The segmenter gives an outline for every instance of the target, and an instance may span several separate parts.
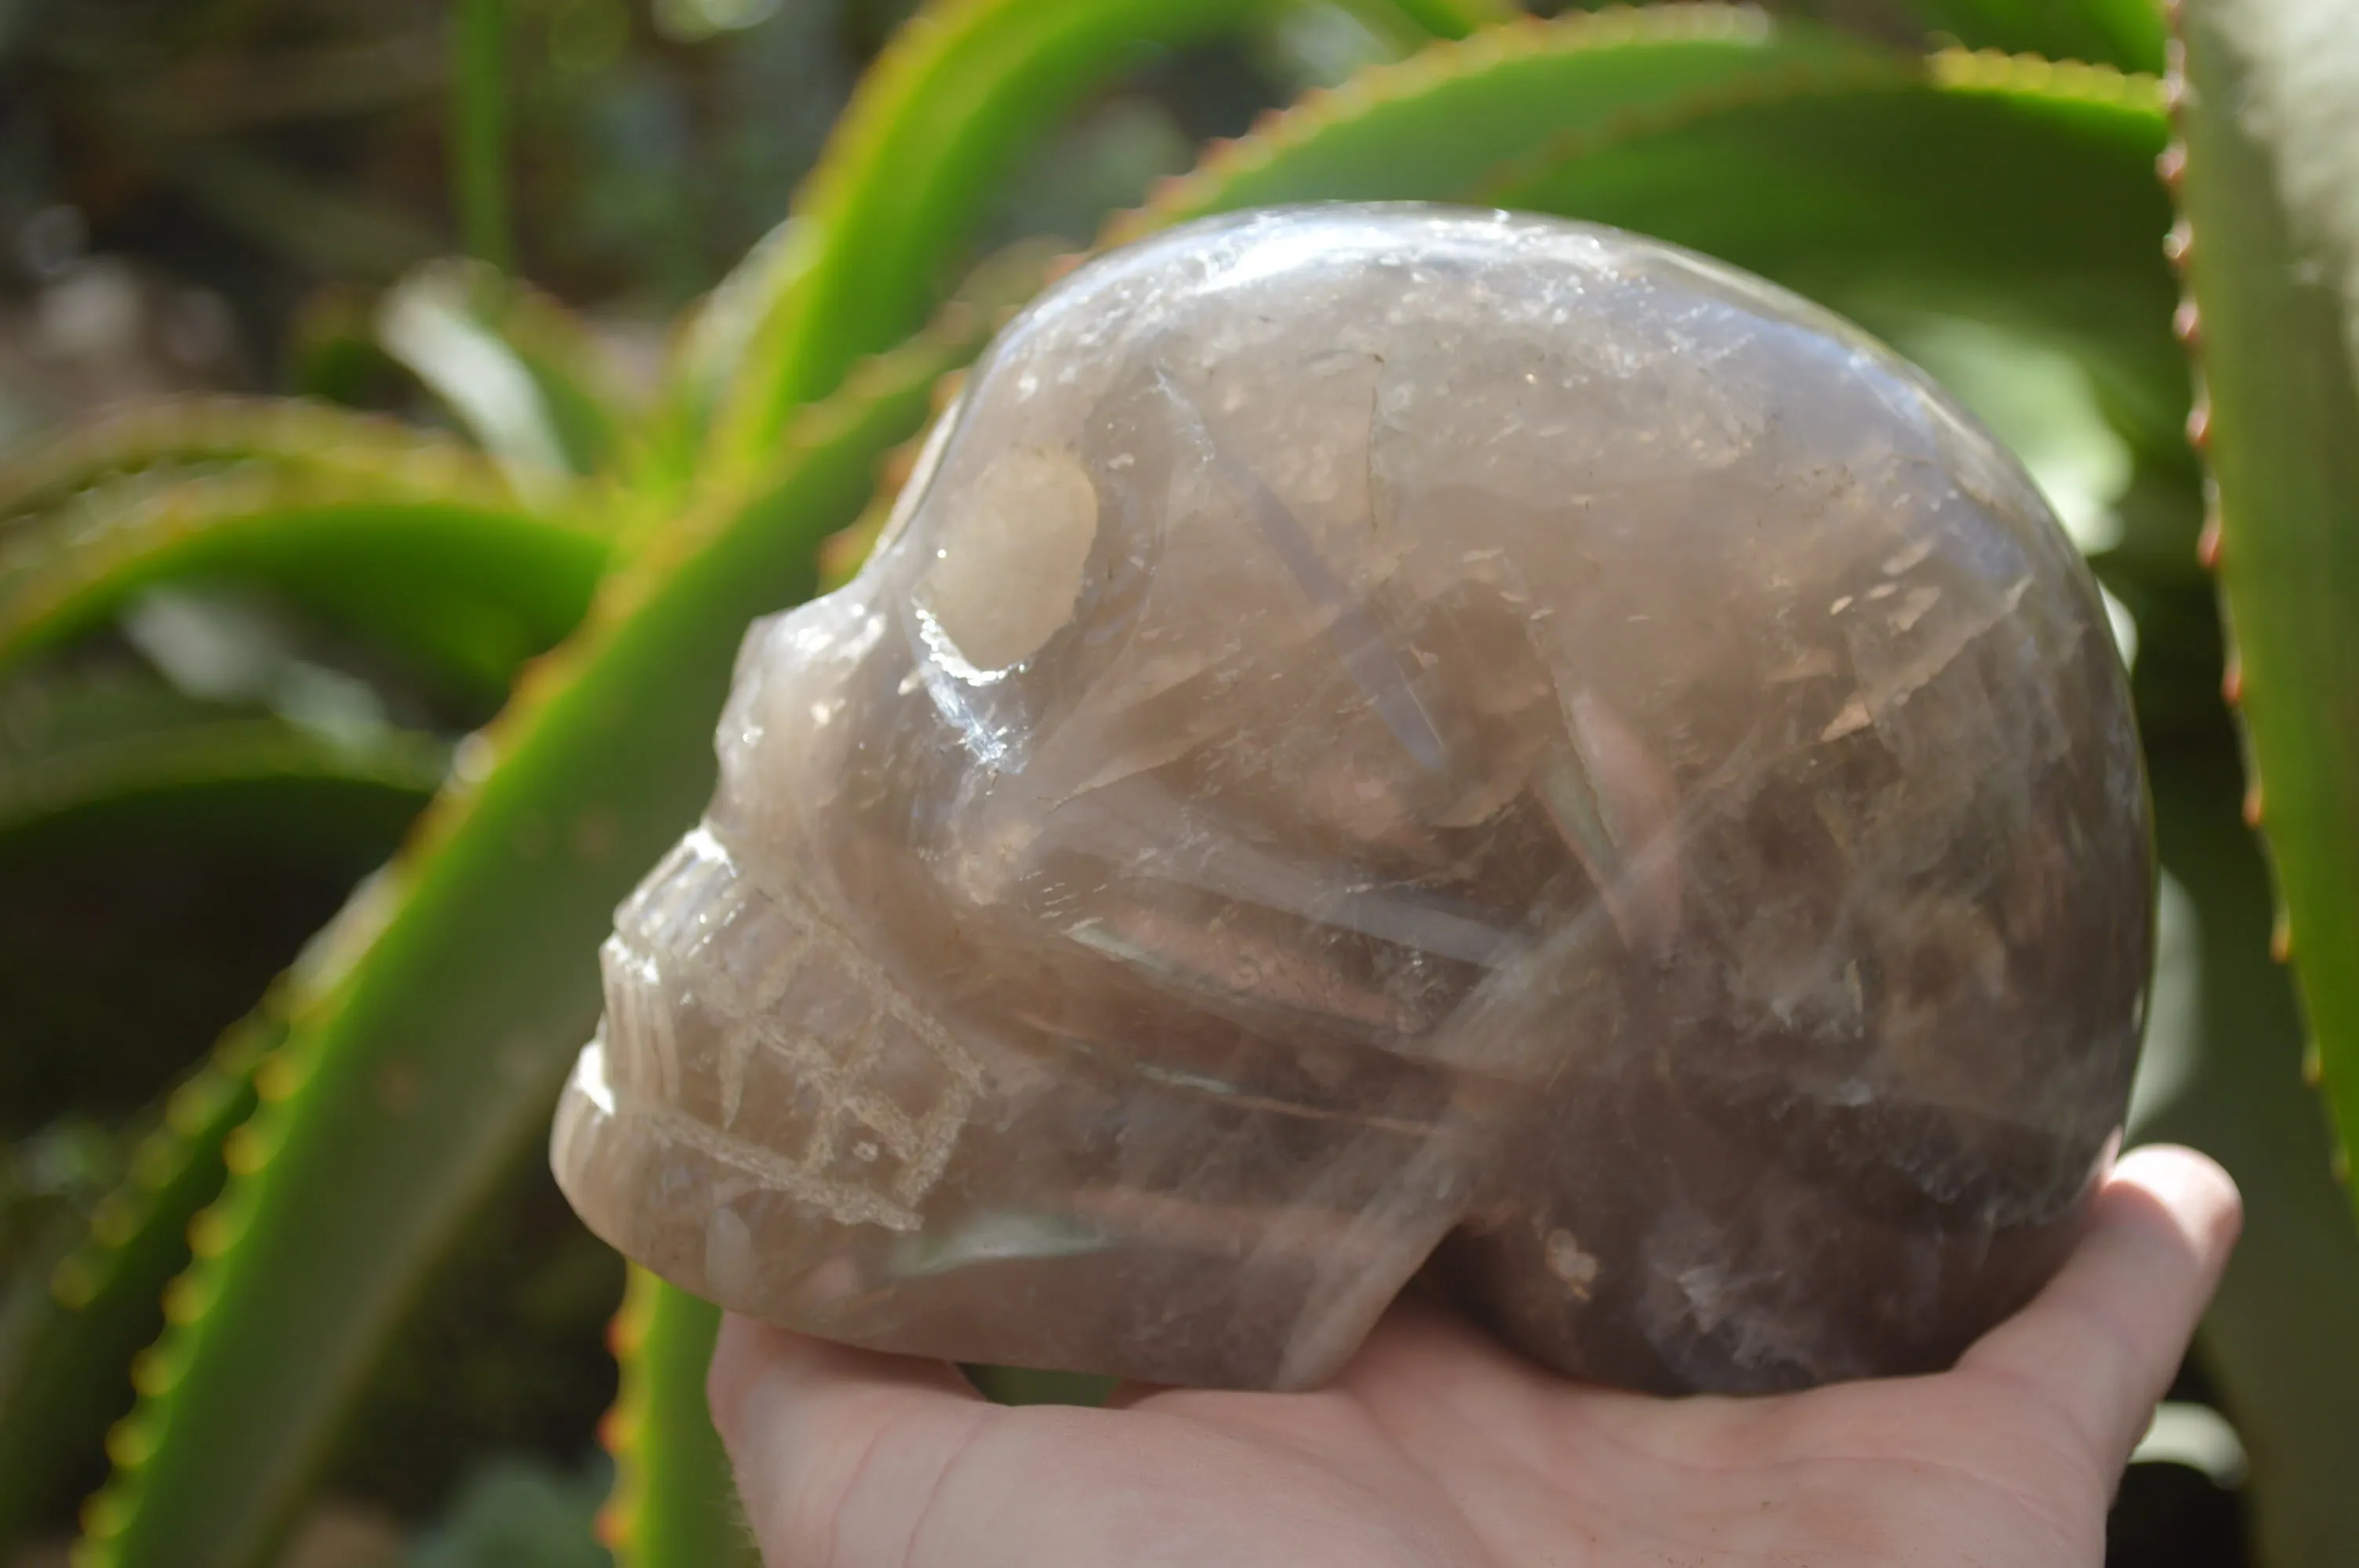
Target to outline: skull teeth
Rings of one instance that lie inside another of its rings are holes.
[[[666,1124],[667,1130],[769,1188],[786,1193],[841,1221],[914,1228],[917,1206],[938,1179],[983,1085],[980,1066],[970,1054],[836,927],[795,896],[754,884],[712,830],[700,827],[675,849],[618,913],[616,932],[602,950],[607,1006],[604,1029],[617,1097]]]

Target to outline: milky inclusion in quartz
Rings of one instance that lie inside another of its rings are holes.
[[[903,1353],[1202,1385],[1300,1388],[1327,1379],[1416,1275],[1523,1352],[1563,1372],[1648,1390],[1758,1390],[1939,1367],[2037,1288],[2067,1249],[2122,1118],[2150,958],[2150,827],[2126,687],[2092,579],[2017,465],[1922,375],[1843,322],[1764,282],[1656,242],[1561,222],[1432,208],[1343,206],[1231,216],[1174,231],[1083,266],[1005,330],[935,437],[874,559],[849,588],[752,628],[718,738],[722,781],[707,816],[621,909],[603,955],[607,1015],[565,1093],[553,1140],[556,1173],[592,1227],[662,1276],[732,1308],[821,1336]]]

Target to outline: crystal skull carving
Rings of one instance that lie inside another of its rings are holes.
[[[2122,1119],[2151,952],[2148,807],[2125,682],[2093,582],[2017,465],[1922,375],[1848,325],[1766,283],[1669,246],[1593,226],[1442,208],[1343,206],[1233,216],[1179,229],[1082,267],[1002,333],[935,434],[871,561],[846,589],[753,627],[719,732],[721,779],[708,815],[624,905],[603,954],[607,1014],[564,1092],[552,1152],[562,1186],[592,1228],[658,1273],[727,1306],[825,1337],[905,1353],[1201,1385],[1299,1388],[1328,1379],[1415,1277],[1548,1366],[1643,1390],[1759,1390],[1941,1366],[2053,1271]]]

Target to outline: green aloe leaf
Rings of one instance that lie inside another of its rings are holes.
[[[948,0],[921,11],[875,61],[778,235],[752,263],[769,287],[745,288],[736,308],[751,313],[743,356],[720,416],[723,450],[734,461],[756,460],[796,406],[825,394],[855,358],[897,340],[921,323],[944,284],[957,248],[984,209],[1002,172],[1085,92],[1150,48],[1205,37],[1276,7],[1266,0]]]
[[[1311,92],[1244,138],[1217,146],[1192,172],[1165,184],[1140,211],[1116,218],[1103,238],[1119,244],[1170,222],[1219,211],[1311,200],[1470,200],[1528,165],[1540,168],[1584,151],[1584,138],[1604,130],[1639,133],[1659,123],[1768,95],[1793,97],[1867,86],[1895,88],[1916,79],[1915,59],[1805,24],[1776,26],[1756,10],[1734,5],[1680,5],[1643,11],[1618,10],[1492,30],[1363,72],[1336,90]]]
[[[736,461],[757,460],[796,406],[826,393],[854,359],[897,341],[921,323],[950,277],[958,250],[1017,156],[1091,89],[1152,49],[1233,30],[1282,9],[1277,0],[947,0],[922,10],[875,60],[782,229],[758,253],[729,304],[745,336],[718,433],[724,454]],[[1398,12],[1443,30],[1462,30],[1484,8],[1462,0],[1417,0]]]
[[[109,1440],[117,1476],[86,1513],[86,1562],[195,1568],[257,1562],[282,1527],[341,1411],[421,1273],[520,1146],[541,1132],[558,1079],[597,1011],[595,950],[617,898],[700,809],[712,773],[709,734],[745,622],[810,591],[818,542],[857,514],[876,458],[920,421],[932,379],[979,346],[980,313],[962,309],[954,325],[868,367],[797,427],[759,481],[705,498],[612,581],[578,643],[536,675],[498,724],[461,750],[455,779],[401,862],[342,915],[288,988],[288,1042],[255,1076],[264,1107],[224,1150],[236,1181],[198,1223],[200,1264],[173,1287],[173,1329],[146,1361],[143,1402]]]
[[[603,533],[566,517],[524,511],[475,458],[445,444],[411,440],[292,460],[274,457],[150,467],[79,489],[43,488],[40,511],[17,514],[0,535],[0,669],[105,624],[140,594],[165,583],[218,579],[261,586],[406,656],[424,670],[473,691],[503,692],[519,662],[557,643],[582,616],[611,548]]]
[[[2359,1534],[2359,1362],[2347,1352],[2353,1324],[2359,1321],[2359,1241],[2327,1166],[2331,1137],[2316,1097],[2300,1081],[2303,1038],[2299,1011],[2284,969],[2270,961],[2271,889],[2257,843],[2240,819],[2237,769],[2216,704],[2202,745],[2158,748],[2152,758],[2160,854],[2195,925],[2194,971],[2180,995],[2185,1019],[2170,1018],[2171,974],[2161,977],[2149,1062],[2142,1070],[2137,1137],[2172,1138],[2205,1149],[2228,1166],[2245,1195],[2245,1228],[2201,1332],[2199,1351],[2254,1462],[2242,1496],[2260,1563],[2271,1568],[2343,1568]]]
[[[2198,0],[2184,7],[2182,240],[2208,407],[2191,424],[2216,487],[2216,566],[2234,647],[2229,684],[2240,697],[2251,777],[2250,816],[2265,824],[2281,901],[2280,948],[2289,950],[2320,1057],[2347,1182],[2350,1147],[2359,1135],[2359,5],[2351,0]]]
[[[278,850],[310,848],[343,858],[388,849],[442,778],[448,750],[435,740],[392,729],[334,736],[269,715],[224,709],[158,687],[69,686],[45,680],[9,690],[0,730],[0,874],[27,856],[52,856],[134,836],[175,845],[246,843]],[[207,1065],[179,1089],[135,1154],[125,1184],[96,1210],[91,1232],[42,1279],[23,1281],[0,1350],[0,1540],[11,1541],[64,1474],[95,1452],[105,1427],[133,1395],[125,1368],[161,1325],[160,1292],[187,1261],[186,1226],[221,1183],[219,1145],[254,1103],[247,1077],[271,1027],[261,1022],[232,1033]]]
[[[1463,38],[1483,27],[1516,19],[1525,14],[1510,0],[1353,0],[1350,8],[1373,16],[1386,9],[1398,15],[1414,30],[1432,38],[1453,39]]]
[[[2155,260],[2169,212],[2147,176],[2165,137],[2153,83],[2093,70],[1949,54],[1933,59],[1921,83],[1888,95],[1873,90],[1726,109],[1664,129],[1614,157],[1571,158],[1511,189],[1511,199],[1659,234],[1738,263],[1880,326],[1891,314],[1928,308],[2012,328],[2080,356],[2124,417],[2147,435],[2176,427],[2186,405],[2184,375],[2173,372],[2168,272]]]
[[[657,429],[654,475],[661,483],[682,483],[709,423],[718,420],[725,456],[757,462],[796,405],[826,393],[853,360],[898,341],[926,318],[953,270],[961,246],[1022,151],[1109,76],[1160,49],[1247,28],[1288,11],[1294,0],[936,0],[898,33],[868,72],[788,220],[761,241],[697,313],[679,340]],[[1458,38],[1518,14],[1509,0],[1342,0],[1381,38]]]
[[[498,480],[461,447],[391,420],[309,401],[201,395],[144,403],[44,438],[0,460],[0,538],[39,520],[85,490],[136,473],[168,478],[215,471],[229,465],[266,466],[298,471],[366,475],[398,470],[414,470],[422,483],[437,476],[468,491],[500,488]]]
[[[705,1374],[719,1325],[720,1310],[634,1266],[613,1337],[622,1377],[616,1403],[601,1432],[617,1465],[614,1486],[601,1520],[601,1534],[622,1568],[715,1568],[756,1563],[728,1464],[705,1403]]]
[[[62,1477],[86,1460],[138,1390],[152,1387],[154,1364],[143,1354],[167,1319],[166,1288],[190,1261],[190,1224],[222,1188],[223,1144],[255,1107],[253,1074],[280,1031],[266,1012],[228,1033],[207,1062],[177,1088],[134,1153],[127,1180],[94,1211],[88,1234],[43,1278],[20,1281],[0,1346],[0,1544],[12,1543],[52,1497]]]
[[[2160,71],[2164,63],[2166,27],[2159,0],[1911,0],[1910,7],[1928,28],[1952,37],[1967,47],[2028,53],[2054,59],[2108,63],[2138,71]]]
[[[377,312],[377,336],[387,351],[426,385],[495,461],[517,493],[545,504],[565,497],[567,477],[611,471],[629,452],[627,402],[605,352],[586,325],[552,299],[481,263],[451,260],[419,267],[388,291]]]
[[[2184,376],[2167,330],[2173,288],[2156,250],[2169,216],[2148,174],[2167,135],[2155,84],[2104,70],[1951,55],[1919,63],[1798,24],[1774,26],[1754,12],[1710,5],[1574,16],[1549,26],[1500,29],[1368,72],[1332,93],[1315,96],[1213,157],[1110,230],[1115,240],[1209,211],[1321,198],[1469,200],[1560,212],[1658,234],[1746,265],[1876,325],[1926,312],[1991,320],[2056,344],[2082,357],[2127,417],[2147,430],[2175,425],[2185,406]]]
[[[391,843],[443,778],[449,749],[430,737],[386,727],[345,733],[190,699],[170,690],[146,687],[58,687],[47,682],[10,692],[0,734],[0,860],[77,843],[103,842],[129,829],[169,833],[177,844],[262,839],[273,845]]]
[[[758,333],[794,287],[803,248],[796,241],[799,221],[790,216],[766,232],[709,293],[690,308],[673,338],[659,384],[659,395],[648,428],[648,465],[643,478],[657,493],[674,493],[691,482],[699,471],[703,443],[717,412],[727,399]]]

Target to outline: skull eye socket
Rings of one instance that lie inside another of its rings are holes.
[[[995,456],[974,480],[938,499],[939,520],[930,535],[933,551],[915,589],[915,600],[958,657],[978,672],[1004,671],[1031,657],[1071,621],[1082,596],[1087,565],[1098,533],[1099,500],[1094,484],[1072,453],[1021,447]]]

